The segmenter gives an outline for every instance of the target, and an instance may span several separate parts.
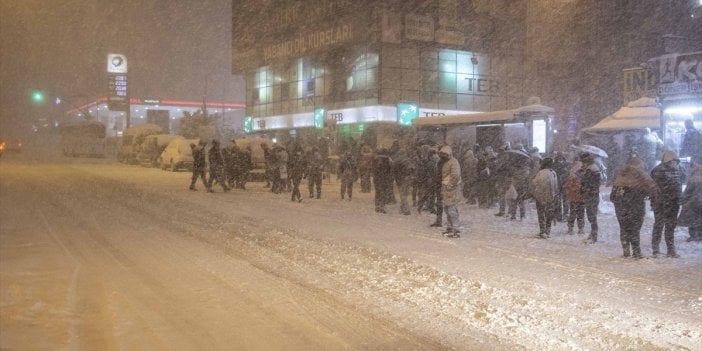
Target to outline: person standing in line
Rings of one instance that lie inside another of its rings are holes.
[[[506,201],[505,196],[511,184],[510,180],[509,167],[510,166],[509,157],[507,151],[511,149],[511,145],[507,144],[498,150],[498,154],[493,174],[495,181],[495,189],[497,196],[497,200],[499,208],[497,213],[493,215],[500,217],[506,215]]]
[[[531,170],[530,166],[531,162],[530,158],[526,157],[519,157],[510,163],[509,170],[512,181],[512,185],[516,194],[516,198],[510,201],[508,208],[510,216],[510,220],[516,220],[516,216],[517,208],[519,208],[520,220],[524,219],[526,215],[526,203],[530,179]],[[526,154],[521,144],[517,144],[515,149],[523,151]]]
[[[685,122],[686,132],[683,139],[681,146],[680,152],[681,156],[686,157],[691,157],[690,163],[694,165],[702,165],[702,132],[695,128],[693,120],[686,120]]]
[[[556,172],[558,179],[558,191],[557,200],[555,206],[555,219],[560,222],[566,221],[568,217],[569,208],[565,193],[565,183],[569,175],[568,163],[564,154],[560,152],[555,152],[554,159],[554,171]]]
[[[471,149],[467,148],[463,156],[461,168],[462,172],[463,194],[467,204],[477,204],[477,199],[475,185],[477,181],[477,166],[478,160]]]
[[[273,150],[276,150],[276,165],[274,168],[274,172],[277,176],[277,187],[278,193],[287,192],[288,174],[288,160],[289,156],[285,146],[280,144]]]
[[[443,227],[443,218],[444,210],[442,188],[442,183],[443,179],[442,175],[442,171],[444,164],[449,160],[441,158],[440,154],[438,152],[436,155],[436,166],[434,169],[433,179],[434,179],[432,191],[436,194],[435,199],[436,214],[434,223],[430,224],[430,227]]]
[[[306,165],[306,161],[304,156],[302,152],[302,147],[297,146],[291,156],[289,172],[289,176],[292,182],[292,188],[291,201],[303,202],[302,200],[299,187],[301,182],[305,175]]]
[[[536,203],[538,221],[540,230],[538,237],[544,239],[549,238],[554,215],[554,207],[558,190],[557,174],[552,170],[553,164],[553,158],[547,157],[541,161],[541,168],[530,182],[529,190]]]
[[[199,141],[197,145],[191,142],[190,146],[192,151],[193,160],[193,164],[191,182],[189,189],[194,191],[197,190],[195,186],[197,179],[201,178],[204,186],[206,190],[210,191],[210,188],[206,179],[206,164],[205,145],[205,141]]]
[[[416,181],[418,186],[418,193],[419,199],[417,205],[417,212],[420,213],[426,209],[432,213],[436,213],[435,204],[436,195],[433,189],[436,176],[436,159],[435,161],[436,151],[432,149],[429,145],[422,145],[420,148],[420,157],[417,169]]]
[[[595,157],[589,153],[585,152],[580,154],[580,159],[583,171],[581,179],[581,194],[583,201],[584,211],[591,227],[590,235],[584,240],[588,243],[596,243],[598,239],[598,226],[597,215],[600,197],[600,186],[602,178],[601,174],[601,170],[595,163]]]
[[[260,144],[261,149],[263,150],[265,163],[265,169],[264,174],[266,181],[265,187],[268,188],[272,187],[272,182],[273,178],[272,171],[274,160],[273,152],[266,142]]]
[[[367,143],[363,143],[360,149],[359,162],[358,166],[360,177],[361,193],[371,193],[371,179],[372,171],[373,155],[373,151]]]
[[[375,211],[379,213],[386,213],[385,207],[389,202],[388,189],[392,190],[393,184],[392,161],[388,153],[388,149],[383,148],[378,151],[373,160],[373,182],[375,189],[374,199],[375,207]]]
[[[408,201],[408,197],[410,194],[410,189],[415,177],[416,167],[412,159],[407,154],[405,148],[401,148],[397,150],[393,159],[393,172],[395,180],[396,181],[400,196],[400,213],[404,215],[411,215],[410,206]]]
[[[610,199],[614,205],[616,215],[620,228],[620,239],[623,251],[623,257],[632,257],[638,259],[642,258],[640,243],[640,230],[644,221],[645,211],[645,198],[654,196],[658,190],[656,185],[649,175],[645,172],[645,164],[640,158],[636,157],[630,159],[615,177],[610,195]]]
[[[340,190],[341,199],[343,200],[347,194],[348,200],[352,201],[353,185],[357,177],[358,170],[357,172],[356,162],[354,158],[351,150],[347,150],[342,158],[339,163],[338,176],[341,181]]]
[[[657,185],[659,190],[658,195],[653,198],[652,204],[655,220],[652,235],[652,249],[654,257],[659,256],[659,248],[662,234],[665,230],[665,240],[667,248],[667,256],[673,258],[679,257],[675,250],[674,237],[674,231],[677,225],[677,219],[681,201],[682,193],[683,174],[680,169],[678,157],[671,150],[665,150],[662,156],[662,162],[651,171],[651,176]]]
[[[319,199],[321,198],[321,189],[323,170],[324,166],[324,162],[318,148],[314,147],[307,153],[307,167],[306,174],[308,181],[309,197],[314,199],[315,195],[315,189],[316,191],[316,198]]]
[[[567,223],[568,229],[567,234],[573,234],[573,229],[577,218],[578,231],[578,235],[584,235],[584,206],[581,189],[582,185],[581,179],[582,177],[582,163],[576,159],[571,166],[568,177],[564,185],[564,190],[568,203],[569,211]]]
[[[451,147],[447,146],[443,146],[440,150],[439,155],[440,159],[444,161],[441,167],[441,191],[443,210],[446,212],[447,222],[446,230],[442,233],[447,237],[456,238],[460,237],[459,224],[459,214],[457,206],[462,202],[461,172],[458,160],[453,157]]]
[[[681,211],[678,220],[678,226],[684,227],[688,227],[689,238],[687,240],[688,242],[695,241],[702,241],[702,165],[693,165],[685,190],[681,199]]]
[[[215,178],[222,187],[225,192],[229,191],[231,189],[227,186],[224,174],[224,164],[223,157],[221,151],[219,142],[213,138],[210,149],[208,150],[209,168],[210,173],[208,181],[208,192],[213,192],[212,187]]]

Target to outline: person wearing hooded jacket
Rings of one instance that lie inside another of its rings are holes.
[[[677,224],[677,219],[681,201],[682,193],[683,173],[680,168],[679,164],[679,160],[676,154],[669,150],[665,150],[662,155],[662,162],[651,171],[651,176],[657,185],[659,190],[658,195],[653,198],[651,202],[655,218],[652,235],[652,249],[654,257],[659,254],[659,248],[662,234],[665,232],[665,241],[667,248],[667,256],[674,258],[679,257],[675,250],[674,237],[674,231]]]
[[[624,257],[642,258],[640,243],[640,230],[644,221],[645,211],[645,198],[655,196],[658,190],[656,185],[652,178],[646,173],[644,161],[637,157],[630,159],[618,173],[613,183],[613,187],[610,194],[610,199],[614,205],[616,215],[620,228],[620,239]]]
[[[554,215],[554,207],[558,190],[557,174],[552,170],[553,164],[553,158],[547,157],[541,161],[540,169],[531,181],[529,187],[530,193],[535,200],[537,209],[537,214],[540,232],[537,237],[545,239],[549,237]]]
[[[442,203],[447,219],[447,223],[446,230],[442,233],[448,237],[459,237],[461,232],[458,230],[459,222],[459,214],[457,206],[461,201],[462,197],[461,178],[461,172],[458,160],[453,157],[451,147],[444,146],[440,149],[439,156],[444,162],[441,167],[441,189]]]

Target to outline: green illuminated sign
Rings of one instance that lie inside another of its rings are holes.
[[[399,102],[397,105],[397,121],[400,125],[405,126],[412,126],[412,120],[419,116],[419,110],[418,103],[412,102]]]
[[[314,111],[314,124],[315,128],[320,129],[324,128],[325,110],[324,108],[316,108]]]
[[[248,116],[244,118],[244,124],[243,128],[245,133],[248,134],[252,133],[253,131],[253,118],[249,116]]]
[[[32,92],[32,100],[37,103],[39,103],[43,102],[44,98],[44,94],[39,90],[36,90]]]

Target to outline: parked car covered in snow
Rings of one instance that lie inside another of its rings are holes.
[[[161,154],[159,158],[160,167],[165,170],[176,171],[180,169],[184,169],[191,170],[193,165],[193,159],[191,145],[192,144],[198,145],[199,139],[191,139],[177,138],[170,141]]]
[[[159,160],[162,153],[170,142],[177,139],[183,139],[185,138],[179,135],[163,134],[155,134],[146,136],[137,155],[137,161],[140,165],[148,167],[159,167]]]

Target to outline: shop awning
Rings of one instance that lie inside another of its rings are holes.
[[[591,127],[583,129],[584,132],[602,132],[624,130],[641,130],[645,128],[656,129],[660,128],[660,110],[657,106],[653,98],[641,98],[631,102],[626,106],[621,108],[613,114],[606,117],[596,124]]]
[[[532,104],[515,109],[499,111],[474,113],[457,115],[443,116],[420,117],[413,120],[412,122],[414,126],[431,126],[444,125],[467,124],[509,123],[515,123],[530,120],[548,117],[554,113],[554,109],[550,107],[538,104]]]

